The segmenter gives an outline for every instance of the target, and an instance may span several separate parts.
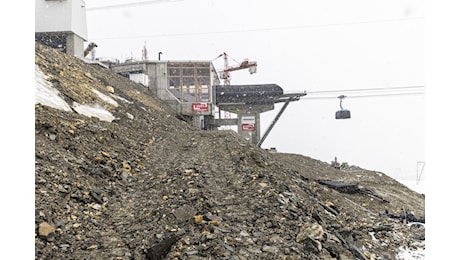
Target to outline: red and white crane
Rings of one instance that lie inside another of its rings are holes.
[[[230,72],[243,69],[248,69],[250,74],[256,73],[257,69],[257,62],[253,61],[250,61],[247,59],[240,63],[240,62],[233,60],[239,65],[235,66],[229,66],[228,60],[229,56],[224,52],[214,59],[215,60],[221,57],[223,57],[224,63],[224,69],[217,71],[220,79],[224,80],[224,85],[230,85],[230,78],[231,80]]]

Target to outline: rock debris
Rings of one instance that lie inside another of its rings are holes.
[[[416,193],[384,174],[355,167],[340,169],[306,156],[272,152],[254,146],[230,130],[206,131],[195,129],[178,119],[169,107],[151,95],[148,89],[95,64],[87,64],[81,60],[37,44],[35,62],[64,100],[71,106],[73,102],[84,105],[100,104],[115,118],[109,121],[40,104],[35,105],[35,259],[329,259],[395,259],[399,249],[423,247],[425,225],[409,225],[387,215],[407,213],[424,219],[424,195]],[[372,191],[375,197],[360,193],[344,193],[320,183],[316,180],[326,180],[355,184]],[[110,102],[100,96],[112,98]]]

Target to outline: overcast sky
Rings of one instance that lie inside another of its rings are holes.
[[[424,2],[416,0],[392,0],[380,1],[362,0],[342,1],[338,0],[318,1],[291,0],[287,1],[203,0],[149,1],[121,1],[87,0],[88,42],[97,42],[96,57],[116,58],[122,60],[131,57],[141,60],[144,44],[147,49],[149,59],[156,60],[161,50],[161,60],[213,60],[217,69],[224,67],[221,59],[214,59],[224,51],[233,59],[240,62],[247,58],[258,63],[257,73],[250,75],[247,70],[231,72],[231,84],[276,83],[286,91],[302,91],[313,92],[335,90],[344,90],[319,96],[312,94],[301,100],[290,104],[263,144],[264,148],[275,147],[281,152],[302,154],[328,163],[337,157],[338,161],[368,169],[381,171],[397,179],[415,179],[417,175],[417,162],[425,161],[424,144],[425,107],[423,94],[411,94],[398,96],[356,97],[375,93],[369,91],[351,92],[347,90],[424,86]],[[283,104],[277,104],[275,110],[261,114],[261,134],[263,134]],[[343,107],[351,111],[351,120],[335,120],[335,112],[340,109],[338,95],[348,95],[343,101]]]

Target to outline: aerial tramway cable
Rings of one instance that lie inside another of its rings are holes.
[[[372,94],[354,95],[347,95],[347,98],[361,98],[380,97],[401,96],[418,95],[422,95],[426,93],[422,92],[408,92],[406,93],[392,93]],[[331,99],[335,99],[338,97],[336,96],[322,96],[312,97],[306,96],[299,99],[312,100],[316,100]]]
[[[301,97],[301,99],[317,100],[324,99],[336,99],[338,94],[349,93],[346,98],[361,98],[382,97],[397,96],[420,95],[424,95],[424,86],[405,86],[403,87],[395,87],[379,88],[357,89],[332,90],[316,91],[307,91],[307,96]]]
[[[314,91],[310,91],[308,92],[310,95],[313,94],[334,93],[351,92],[360,92],[379,91],[386,91],[403,90],[420,89],[424,89],[424,86],[405,86],[401,87],[393,87],[379,88],[375,88],[355,89],[335,90]]]

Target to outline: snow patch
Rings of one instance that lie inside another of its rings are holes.
[[[95,89],[92,89],[93,93],[94,93],[101,99],[106,102],[115,107],[118,107],[118,103],[114,100],[108,96],[102,93]]]
[[[97,104],[95,105],[82,105],[76,102],[74,102],[72,106],[75,111],[80,114],[90,117],[96,117],[103,121],[112,122],[115,118],[111,113],[104,108]]]
[[[396,260],[424,260],[425,258],[425,253],[424,244],[423,247],[415,248],[410,248],[406,246],[404,247],[400,247],[399,250],[400,250],[397,256],[396,255]]]
[[[44,74],[39,67],[40,66],[35,65],[35,79],[36,83],[35,90],[35,104],[40,104],[54,108],[66,111],[72,111],[73,108],[77,113],[90,117],[96,117],[103,121],[112,122],[115,118],[112,114],[103,107],[97,104],[93,105],[82,105],[74,101],[71,109],[70,105],[60,96],[60,92],[54,88],[51,82],[47,81],[48,76]],[[100,98],[104,101],[116,107],[119,106],[117,102],[111,98],[98,91],[93,89],[93,92]]]
[[[60,95],[60,92],[54,88],[51,82],[47,81],[48,76],[45,75],[37,65],[35,65],[35,104],[40,104],[54,108],[66,111],[71,111],[70,106],[66,102]]]
[[[123,101],[129,104],[133,104],[133,102],[119,96],[112,94],[111,95],[112,97]]]

